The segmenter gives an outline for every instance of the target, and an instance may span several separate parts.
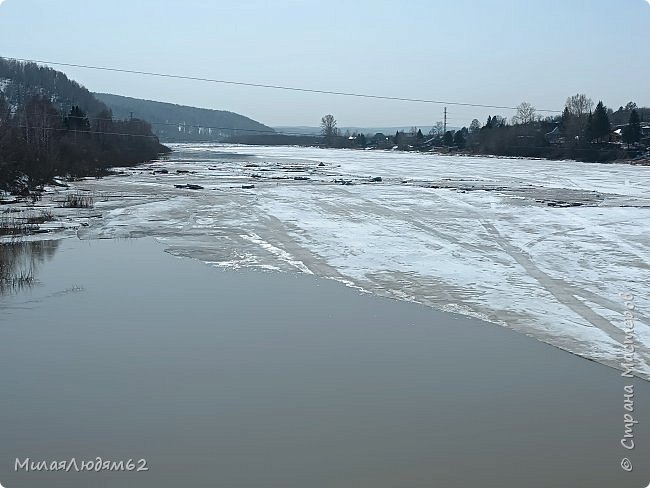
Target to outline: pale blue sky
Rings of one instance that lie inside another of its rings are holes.
[[[567,96],[581,91],[615,109],[630,100],[650,106],[650,4],[645,0],[549,0],[538,2],[516,0],[382,1],[377,0],[337,1],[244,1],[234,2],[186,0],[180,2],[145,0],[84,1],[6,0],[0,6],[0,55],[164,72],[205,77],[343,91],[511,106],[525,100],[540,108],[561,109]],[[317,125],[323,113],[333,113],[341,126],[430,125],[442,118],[442,106],[400,102],[367,100],[220,85],[66,68],[62,70],[91,90],[234,111],[271,125]],[[451,125],[468,124],[475,115],[483,121],[489,112],[510,115],[507,111],[449,107]]]

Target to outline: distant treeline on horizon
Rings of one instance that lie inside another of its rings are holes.
[[[366,133],[347,129],[344,133],[336,127],[336,121],[332,115],[325,115],[321,121],[320,134],[306,135],[279,134],[273,135],[245,134],[230,138],[230,142],[257,145],[303,145],[342,148],[360,148],[393,149],[409,151],[435,151],[519,157],[558,159],[571,159],[593,162],[606,162],[616,160],[626,160],[647,154],[650,150],[650,108],[638,107],[632,102],[614,111],[600,102],[594,107],[594,102],[583,93],[568,97],[562,115],[541,118],[531,104],[524,102],[517,107],[515,116],[510,120],[500,115],[489,116],[484,124],[475,118],[470,125],[456,130],[445,130],[443,122],[438,122],[426,133],[414,126],[408,131],[396,130],[394,134]]]

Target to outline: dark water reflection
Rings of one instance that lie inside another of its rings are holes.
[[[44,241],[20,241],[5,243],[0,243],[0,294],[8,293],[17,291],[25,287],[31,286],[35,283],[39,267],[42,263],[52,258],[56,252],[59,245],[59,240],[48,240]]]
[[[38,257],[40,286],[0,296],[0,481],[6,487],[80,488],[165,488],[170,487],[279,488],[400,488],[463,487],[534,488],[549,487],[638,488],[650,481],[650,389],[646,381],[621,378],[618,372],[502,328],[410,304],[360,294],[337,283],[286,274],[218,271],[199,263],[166,255],[153,241],[64,241],[51,261]],[[14,472],[16,458],[48,461],[89,460],[98,457],[112,461],[146,458],[148,472]],[[623,387],[634,383],[636,450],[624,451],[619,442],[624,430]],[[628,456],[635,466],[630,474],[620,470],[621,457]],[[52,255],[49,247],[36,255]]]

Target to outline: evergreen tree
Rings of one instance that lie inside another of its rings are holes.
[[[624,127],[622,133],[622,137],[623,141],[629,146],[636,143],[640,142],[641,136],[641,127],[639,118],[637,110],[633,109],[630,114],[628,125]]]
[[[87,117],[85,112],[81,110],[79,106],[73,106],[70,111],[65,122],[68,129],[73,130],[90,131],[90,123]]]
[[[11,113],[9,106],[6,101],[4,94],[0,91],[0,124],[4,124],[10,117]]]
[[[447,131],[444,135],[443,140],[443,144],[446,146],[452,146],[454,143],[454,135],[452,131]]]
[[[569,137],[573,138],[576,134],[577,130],[577,122],[575,118],[571,113],[566,105],[559,121],[559,127],[561,134],[565,137]]]
[[[595,139],[600,142],[604,140],[609,134],[611,130],[611,126],[606,108],[600,100],[594,112],[592,122],[591,133],[592,139]]]
[[[464,130],[460,130],[454,133],[454,144],[460,148],[464,147],[465,143]]]
[[[589,113],[589,114],[587,118],[587,122],[585,128],[585,132],[584,136],[586,140],[590,142],[594,140],[595,138],[594,122],[592,113]]]
[[[571,114],[569,111],[568,107],[565,107],[560,120],[560,124],[562,128],[566,128],[571,118]]]

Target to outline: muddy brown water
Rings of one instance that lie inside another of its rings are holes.
[[[84,241],[69,239],[58,242],[39,264],[35,284],[0,295],[0,482],[5,488],[170,487],[280,488],[561,487],[644,488],[650,481],[650,385],[642,380],[621,378],[620,372],[570,354],[511,331],[470,318],[435,311],[422,306],[361,294],[336,282],[282,273],[222,271],[192,260],[172,257],[151,239]],[[99,457],[104,461],[146,460],[148,471],[139,472],[15,471],[16,461],[86,461]],[[624,389],[628,384],[634,387],[634,449],[627,451],[619,444],[624,432]],[[633,465],[632,473],[623,471],[619,465],[625,456]]]

